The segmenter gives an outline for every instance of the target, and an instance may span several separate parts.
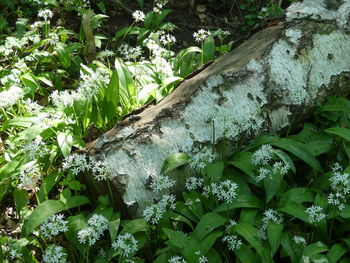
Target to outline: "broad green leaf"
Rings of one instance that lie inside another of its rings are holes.
[[[325,132],[336,135],[344,139],[349,142],[350,142],[350,129],[339,127],[331,127],[333,128],[329,128],[325,130]]]
[[[235,155],[232,161],[228,161],[228,163],[229,163],[241,170],[248,175],[254,180],[256,179],[256,177],[252,168],[251,159],[251,158],[253,154],[249,152],[242,152],[236,155]]]
[[[118,75],[119,86],[119,103],[124,107],[130,107],[130,105],[133,105],[133,98],[135,91],[134,83],[133,78],[130,72],[123,61],[119,58],[115,58],[115,68]]]
[[[265,144],[271,144],[279,140],[279,137],[276,135],[265,135],[258,138],[252,143],[246,147],[245,147],[244,151],[250,151],[250,150]]]
[[[37,206],[31,214],[28,219],[24,226],[24,236],[28,237],[33,230],[48,219],[50,217],[56,213],[57,213],[66,209],[66,207],[63,202],[56,200],[47,200]]]
[[[239,208],[261,208],[265,207],[261,199],[253,195],[238,195],[236,198],[229,203],[224,203],[218,206],[214,211],[217,212],[222,212],[231,210]]]
[[[70,155],[71,149],[73,145],[73,134],[68,130],[64,131],[66,132],[59,132],[57,135],[57,141],[61,151],[64,157],[66,157]]]
[[[39,88],[40,90],[40,85],[35,75],[31,73],[26,73],[21,76],[21,79],[28,91],[28,92],[25,93],[34,94]]]
[[[309,245],[304,249],[303,254],[304,256],[311,257],[316,254],[322,253],[327,251],[329,250],[327,245],[323,243],[318,241],[318,242],[313,243]]]
[[[293,249],[294,242],[292,239],[291,233],[289,232],[285,232],[283,233],[282,234],[281,241],[281,245],[289,257],[292,263],[296,263],[298,258]]]
[[[190,238],[183,233],[181,232],[172,230],[168,228],[162,228],[164,233],[166,234],[169,240],[168,239],[168,243],[180,249],[182,249],[187,245],[190,240]]]
[[[216,179],[216,180],[221,178],[223,171],[225,167],[225,166],[224,162],[214,162],[216,163],[211,163],[206,166],[205,170],[207,175],[211,178]]]
[[[338,262],[341,257],[346,254],[349,250],[344,244],[334,244],[329,251],[326,256],[327,256],[328,260],[332,263],[334,262]]]
[[[316,110],[316,114],[317,113],[332,111],[337,111],[350,112],[350,101],[344,97],[330,97],[329,99],[330,101],[326,104]]]
[[[243,208],[242,210],[241,208],[239,222],[241,223],[245,223],[254,225],[255,219],[258,212],[258,209],[247,208]]]
[[[209,251],[207,255],[208,262],[213,263],[222,263],[221,255],[222,254],[217,251],[217,250],[212,247]]]
[[[273,145],[281,148],[289,152],[290,152],[305,162],[315,169],[320,172],[322,172],[322,168],[318,161],[317,160],[308,150],[305,144],[298,142],[294,140],[285,138],[281,138],[280,140],[270,143]]]
[[[163,165],[161,171],[162,174],[165,174],[175,169],[180,166],[184,165],[184,164],[188,163],[188,162],[190,158],[189,156],[183,153],[176,153],[172,155],[171,155],[164,160]]]
[[[293,188],[289,190],[281,196],[279,203],[279,206],[283,206],[285,203],[289,202],[293,202],[301,204],[301,203],[306,202],[313,202],[315,197],[312,191],[307,188],[303,187],[296,187],[298,188]]]
[[[72,242],[77,249],[78,249],[82,256],[86,254],[87,247],[79,242],[77,235],[78,232],[87,226],[87,223],[85,218],[83,214],[79,214],[77,215],[68,217],[68,231],[64,234],[67,239],[71,244]]]
[[[64,202],[61,200],[65,205],[66,206],[65,209],[67,209],[67,210],[72,208],[77,207],[90,203],[89,199],[85,196],[79,195],[77,196],[73,196],[68,199]]]
[[[136,219],[132,220],[125,220],[121,222],[121,224],[124,228],[123,227],[123,232],[127,232],[131,234],[133,234],[137,232],[148,231],[150,228],[150,224],[149,224],[143,219]]]
[[[120,222],[120,213],[118,212],[119,213],[114,213],[111,220],[109,222],[109,232],[111,240],[115,240],[116,237],[118,233]]]
[[[213,231],[202,240],[201,239],[200,244],[202,248],[202,253],[205,254],[210,250],[215,243],[217,239],[223,235],[225,233],[221,231]]]
[[[269,177],[264,179],[263,180],[265,192],[265,196],[266,202],[267,203],[275,196],[280,187],[282,180],[282,176],[281,176],[277,174],[272,174],[270,179]]]
[[[243,244],[239,249],[235,251],[235,254],[239,259],[242,263],[257,263],[258,261],[255,255],[247,245]]]
[[[234,231],[236,232],[244,238],[250,245],[254,247],[259,254],[261,254],[263,248],[262,243],[260,237],[260,233],[253,225],[245,223],[238,223],[238,224],[234,226]]]
[[[214,59],[215,49],[215,41],[213,37],[211,35],[204,40],[203,47],[203,63],[207,63],[209,61]]]
[[[281,237],[283,228],[283,224],[278,224],[269,223],[267,229],[267,235],[268,239],[271,249],[272,255],[276,255],[275,254],[278,250],[280,246],[281,241]]]
[[[196,251],[201,251],[202,248],[201,247],[199,243],[195,238],[191,238],[190,240],[181,252],[185,259],[189,262],[197,262],[198,258],[198,256],[196,253]]]
[[[285,202],[278,210],[298,218],[305,222],[308,222],[308,216],[305,211],[306,209],[305,207],[299,204],[292,201],[287,201],[289,202]]]
[[[21,209],[26,206],[29,200],[28,195],[28,194],[27,190],[23,189],[21,189],[15,188],[14,193],[14,200],[16,208],[17,213],[20,214]]]
[[[207,235],[215,229],[223,225],[224,225],[227,220],[223,217],[220,215],[216,213],[208,213],[203,216],[202,217],[198,223],[193,234],[196,239],[200,241],[201,240]]]

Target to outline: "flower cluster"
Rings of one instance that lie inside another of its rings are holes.
[[[343,173],[341,172],[342,168],[339,164],[337,164],[333,167],[333,171],[332,175],[329,180],[331,184],[330,183],[331,188],[331,192],[328,196],[328,203],[332,205],[336,205],[337,206],[339,210],[343,210],[347,201],[350,191],[350,177],[348,173]]]
[[[208,195],[210,193],[216,196],[218,200],[230,203],[237,195],[237,191],[238,185],[232,181],[230,180],[225,180],[225,181],[217,183],[211,183],[210,187],[210,192],[209,193],[207,192]],[[208,188],[206,188],[208,192],[209,188]]]
[[[30,142],[23,147],[23,148],[27,153],[29,157],[30,160],[33,160],[37,158],[41,158],[48,154],[49,152],[48,148],[46,146],[45,141],[44,143],[41,139],[41,137],[37,137],[36,139],[31,142]]]
[[[168,263],[186,263],[185,259],[183,257],[179,256],[172,256],[168,261]]]
[[[67,231],[68,231],[67,223],[68,222],[64,220],[64,215],[62,214],[58,214],[52,216],[43,223],[39,228],[40,232],[45,238],[50,239],[55,236],[59,234],[60,232],[63,233]]]
[[[163,34],[165,35],[161,35],[160,38],[160,42],[165,46],[173,44],[176,42],[176,38],[172,35],[168,34]]]
[[[12,86],[7,90],[3,90],[5,91],[0,92],[0,108],[7,108],[17,103],[17,101],[23,98],[24,94],[23,90],[20,87],[16,86]]]
[[[20,172],[18,188],[21,188],[29,191],[34,190],[36,190],[35,191],[39,189],[39,184],[41,180],[41,176],[39,168],[36,162],[32,161],[23,166]]]
[[[294,236],[293,239],[294,241],[297,245],[306,246],[307,243],[304,237],[300,236]]]
[[[262,145],[258,150],[256,150],[252,156],[251,162],[255,165],[266,165],[272,158],[273,153],[273,149],[271,145],[267,144],[266,145]]]
[[[168,0],[155,0],[155,5],[153,9],[153,10],[155,13],[159,13],[164,6],[170,1]]]
[[[230,250],[235,251],[239,249],[242,245],[242,241],[235,235],[234,234],[230,234],[223,237],[222,241],[226,243],[229,249]]]
[[[170,179],[168,176],[159,176],[155,178],[154,178],[151,184],[150,183],[150,188],[151,188],[153,192],[157,193],[170,188],[174,186],[175,184],[175,180]]]
[[[307,208],[305,212],[308,214],[308,221],[311,223],[318,223],[322,221],[327,217],[325,213],[324,212],[323,208],[319,206],[312,205],[311,207]]]
[[[69,170],[68,169],[75,175],[77,175],[81,172],[82,172],[86,171],[90,169],[90,166],[87,160],[86,155],[87,154],[76,154],[74,153],[65,158],[62,164],[62,168],[65,170]]]
[[[135,21],[135,22],[144,21],[145,17],[145,14],[141,11],[139,10],[135,10],[137,11],[134,11],[132,15]]]
[[[134,47],[132,47],[127,44],[123,44],[118,48],[118,52],[122,55],[125,60],[130,61],[136,61],[141,55],[142,57],[142,50],[140,46]]]
[[[261,225],[259,229],[260,235],[262,239],[266,239],[267,238],[266,233],[267,228],[270,223],[277,224],[281,224],[283,223],[283,219],[282,214],[273,209],[269,209],[264,211],[262,220],[263,224]]]
[[[167,208],[174,209],[175,207],[175,201],[176,199],[174,195],[163,195],[159,202],[155,204],[153,204],[147,207],[143,212],[143,216],[145,220],[146,221],[152,224],[157,224],[166,212]]]
[[[138,250],[138,245],[137,247],[138,242],[131,233],[124,233],[124,234],[120,234],[112,244],[112,248],[116,250],[120,250],[122,255],[125,257],[127,257],[134,253]]]
[[[47,9],[42,9],[44,10],[39,10],[38,15],[38,17],[40,17],[44,19],[46,21],[50,20],[53,16],[53,12],[51,10]]]
[[[211,35],[210,31],[204,30],[205,29],[201,29],[199,30],[193,34],[193,36],[195,39],[195,41],[200,42],[204,41],[207,38]]]
[[[84,228],[78,232],[78,236],[79,242],[83,244],[94,245],[98,240],[105,230],[108,229],[108,225],[109,223],[107,219],[103,216],[98,214],[94,214],[88,221],[88,226]]]
[[[63,247],[56,245],[49,245],[46,249],[43,255],[43,262],[48,263],[62,263],[66,262],[67,256],[66,251],[65,253]]]
[[[204,180],[203,178],[195,177],[189,177],[188,179],[187,177],[185,184],[185,188],[190,191],[191,190],[195,190],[199,188],[202,188],[204,184]]]
[[[256,181],[259,182],[264,179],[267,178],[272,179],[275,175],[283,176],[288,173],[289,169],[289,165],[283,162],[279,161],[273,164],[272,168],[260,167],[258,171],[259,173],[260,174],[256,177]]]
[[[193,169],[199,171],[203,170],[208,164],[214,161],[218,157],[217,155],[211,147],[204,147],[200,149],[194,148],[193,151],[194,153],[192,154],[191,159],[189,162],[189,166]]]

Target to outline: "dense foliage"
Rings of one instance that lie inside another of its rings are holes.
[[[157,0],[149,13],[138,10],[132,13],[133,24],[116,32],[113,37],[98,33],[107,17],[105,13],[108,5],[98,0],[93,7],[101,14],[92,13],[89,0],[23,0],[13,1],[7,0],[0,3],[0,7],[7,11],[0,14],[0,124],[0,198],[2,210],[1,222],[16,222],[3,228],[0,238],[0,261],[5,262],[168,262],[209,263],[220,262],[350,262],[349,220],[350,216],[349,192],[350,188],[349,168],[350,148],[350,102],[344,98],[330,98],[327,104],[318,108],[311,123],[306,123],[298,133],[281,137],[266,134],[231,156],[208,150],[191,159],[183,153],[174,154],[165,160],[162,173],[150,183],[150,189],[163,197],[144,209],[142,218],[131,220],[122,215],[115,204],[109,180],[114,175],[108,164],[80,153],[86,142],[98,133],[111,127],[129,113],[147,103],[159,101],[167,95],[190,73],[201,65],[230,50],[233,42],[228,40],[230,32],[219,29],[210,31],[201,29],[193,34],[198,45],[179,50],[173,33],[178,27],[166,20],[172,10],[166,8],[167,1]],[[246,20],[245,29],[253,28],[260,20],[283,13],[282,1],[272,1],[258,6],[255,0],[246,0],[238,5]],[[79,179],[81,175],[90,175],[97,181],[106,182],[109,194],[99,196],[97,202],[85,191],[86,187]],[[172,177],[172,171],[186,165],[192,170],[192,176],[181,180],[186,191],[182,194],[176,194],[175,185],[181,184]],[[58,25],[59,16],[65,12],[75,15],[81,23],[79,33]],[[116,50],[108,50],[112,42],[117,46]],[[138,2],[141,10],[145,4],[142,0]],[[37,12],[38,20],[32,18]]]

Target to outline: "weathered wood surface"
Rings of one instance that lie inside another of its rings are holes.
[[[204,156],[215,156],[215,145],[225,138],[233,144],[246,138],[253,138],[263,133],[281,131],[290,124],[293,114],[295,115],[293,123],[300,123],[312,110],[317,103],[325,100],[326,96],[347,93],[350,89],[350,20],[350,1],[307,0],[302,3],[293,4],[288,10],[286,21],[257,33],[249,40],[229,53],[219,58],[211,65],[190,79],[185,80],[176,90],[157,105],[151,106],[139,114],[130,117],[102,136],[88,146],[90,154],[99,156],[111,162],[114,174],[112,180],[124,202],[137,214],[144,208],[146,204],[156,198],[152,192],[146,189],[150,177],[159,176],[163,160],[171,154],[182,152],[192,156],[191,167],[200,167],[200,159]]]

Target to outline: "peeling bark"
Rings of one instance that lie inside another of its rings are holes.
[[[215,145],[225,139],[233,144],[245,138],[251,139],[263,133],[272,132],[279,132],[289,125],[294,114],[294,123],[300,123],[313,109],[316,104],[325,100],[327,95],[344,94],[349,92],[350,78],[350,0],[343,1],[321,0],[305,0],[304,2],[294,4],[288,9],[286,21],[262,31],[229,53],[221,57],[208,67],[190,79],[183,81],[176,90],[157,105],[148,107],[142,112],[127,119],[89,145],[90,154],[104,158],[112,164],[114,174],[111,182],[119,188],[119,194],[136,216],[147,204],[157,198],[146,188],[150,177],[159,176],[162,164],[165,158],[174,153],[183,152],[193,157],[190,166],[196,169],[201,167],[201,158],[215,158]]]

